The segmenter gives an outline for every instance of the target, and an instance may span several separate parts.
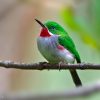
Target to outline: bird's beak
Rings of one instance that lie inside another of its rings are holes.
[[[36,19],[35,19],[37,23],[41,25],[41,27],[46,28],[46,26],[40,21]]]

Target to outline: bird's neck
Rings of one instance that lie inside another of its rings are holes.
[[[42,37],[50,37],[51,35],[47,28],[42,28],[40,35]]]

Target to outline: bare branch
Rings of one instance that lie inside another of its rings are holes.
[[[20,94],[12,94],[14,93],[10,94],[0,95],[0,100],[25,100],[23,99],[28,100],[52,100],[56,99],[58,100],[59,97],[59,99],[64,98],[73,98],[81,96],[88,96],[92,94],[93,93],[100,91],[100,82],[93,85],[89,86],[86,86],[78,87],[72,90],[66,91],[62,91],[51,93],[35,94],[24,94],[26,95]],[[59,69],[59,66],[61,70],[72,69],[94,69],[99,70],[100,68],[100,64],[90,64],[86,63],[84,64],[63,64],[65,63],[59,64],[51,64],[46,62],[42,62],[29,64],[21,63],[17,63],[10,61],[0,61],[0,67],[11,68],[21,69],[32,70],[32,69],[35,70],[39,70],[50,69],[55,70]]]
[[[60,70],[76,69],[85,70],[85,69],[90,70],[88,69],[95,70],[100,70],[100,64],[91,64],[87,63],[81,64],[83,63],[79,64],[64,64],[66,63],[58,64],[52,64],[45,62],[34,63],[28,64],[22,63],[18,63],[11,61],[0,61],[0,67],[11,68],[21,69],[30,70],[47,70],[45,69],[49,70],[48,69],[56,70],[60,68]]]
[[[93,93],[100,92],[100,82],[97,83],[90,86],[77,87],[77,88],[66,91],[53,92],[49,93],[35,94],[31,94],[25,93],[27,94],[23,93],[25,94],[21,93],[16,94],[12,93],[7,95],[4,95],[0,96],[0,100],[51,100],[66,99],[71,99],[72,100],[73,97],[74,99],[78,97],[84,97],[92,95]]]

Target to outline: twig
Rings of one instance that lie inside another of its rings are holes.
[[[23,96],[23,93],[17,94],[11,93],[13,94],[4,95],[0,96],[0,100],[51,100],[66,99],[71,99],[72,100],[74,98],[80,97],[84,97],[92,95],[93,93],[100,92],[100,82],[97,83],[90,86],[86,86],[80,87],[74,89],[68,90],[70,91],[65,91],[53,92],[49,93],[35,94],[25,94],[25,92]]]
[[[52,100],[56,99],[58,100],[59,97],[59,99],[64,98],[73,98],[81,96],[87,96],[98,91],[100,91],[100,82],[93,85],[89,86],[84,86],[76,88],[72,90],[66,91],[62,91],[51,93],[35,94],[29,94],[31,95],[27,94],[28,95],[24,94],[26,95],[18,94],[10,94],[0,95],[0,100]],[[38,70],[51,69],[55,70],[59,69],[59,66],[61,70],[70,69],[94,69],[99,70],[100,68],[100,64],[91,64],[87,63],[83,64],[63,64],[65,63],[60,64],[60,67],[59,64],[51,64],[46,62],[42,62],[29,64],[21,63],[17,63],[10,61],[0,61],[0,67],[11,68],[21,69],[32,70],[32,69],[34,70]]]
[[[34,63],[28,64],[22,63],[18,63],[11,61],[0,61],[0,67],[11,68],[21,69],[30,70],[44,70],[48,69],[46,70],[50,69],[54,70],[58,70],[60,66],[60,70],[76,69],[85,70],[86,69],[87,70],[91,69],[92,70],[100,70],[100,64],[91,64],[87,63],[81,64],[83,63],[79,64],[64,64],[66,63],[58,64],[52,64],[45,62]]]

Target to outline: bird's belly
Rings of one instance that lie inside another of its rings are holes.
[[[59,50],[57,47],[56,43],[50,39],[46,38],[45,39],[39,38],[38,39],[37,43],[38,47],[38,48],[42,55],[51,63],[65,62],[68,63],[73,63],[75,59],[73,55],[67,50],[66,49],[62,50]]]

